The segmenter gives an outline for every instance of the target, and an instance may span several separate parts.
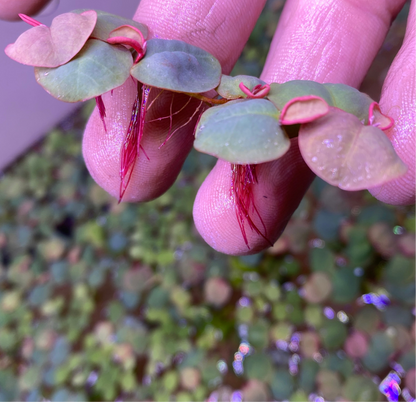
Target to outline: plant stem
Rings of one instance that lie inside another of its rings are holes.
[[[229,101],[226,99],[217,99],[209,98],[197,93],[184,93],[187,95],[191,97],[193,97],[207,103],[212,104],[216,104],[218,105],[227,103]]]

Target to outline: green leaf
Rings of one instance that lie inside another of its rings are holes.
[[[415,271],[414,269],[415,263],[414,259],[408,258],[398,254],[391,259],[388,263],[383,273],[384,283],[399,286],[397,287],[405,286],[415,281]]]
[[[278,120],[278,112],[271,102],[264,99],[252,99],[248,100],[237,100],[231,101],[226,104],[209,109],[203,114],[196,129],[194,146],[198,151],[212,155],[232,163],[241,164],[257,164],[277,159],[286,153],[290,146],[290,141],[280,126]]]
[[[220,81],[221,73],[221,67],[219,61],[209,53],[204,50],[197,47],[177,40],[152,39],[147,42],[147,48],[145,57],[131,69],[131,75],[142,83],[150,86],[178,92],[199,93],[208,91],[217,87]]]
[[[345,253],[349,261],[350,265],[355,267],[358,266],[365,267],[369,266],[371,262],[374,255],[374,250],[369,241],[367,231],[364,227],[357,226],[350,229],[347,235],[348,240],[348,244]]]
[[[347,329],[345,325],[338,320],[334,319],[335,320],[327,320],[319,331],[321,337],[322,343],[325,347],[332,350],[341,347],[346,339],[347,335]]]
[[[380,312],[373,306],[365,306],[359,310],[355,315],[353,321],[353,325],[356,330],[362,331],[368,334],[372,334],[379,327],[381,319],[380,318]]]
[[[43,303],[49,298],[52,291],[52,287],[51,284],[45,283],[47,284],[43,284],[35,286],[31,291],[29,295],[28,300],[29,305],[33,306],[34,307],[38,307]]]
[[[162,379],[163,387],[167,392],[172,393],[177,387],[179,383],[179,376],[177,371],[168,371],[163,377]]]
[[[152,289],[147,298],[147,305],[152,308],[162,308],[166,306],[169,302],[169,292],[165,289],[159,286]]]
[[[406,371],[408,371],[415,367],[415,355],[413,351],[411,349],[410,351],[403,353],[398,362],[403,368]]]
[[[135,390],[137,386],[136,379],[134,374],[130,372],[126,373],[123,373],[123,374],[120,379],[120,385],[121,387],[124,392],[131,392]]]
[[[50,355],[50,361],[53,366],[58,366],[64,363],[66,360],[69,354],[70,350],[70,346],[66,339],[62,337],[58,339],[57,340],[53,348]]]
[[[317,272],[320,271],[325,272],[329,274],[333,274],[335,267],[335,256],[331,250],[327,247],[322,248],[311,248],[309,252],[309,263],[312,270]]]
[[[342,389],[342,393],[345,398],[350,401],[375,401],[379,399],[379,393],[376,384],[372,380],[361,375],[353,375],[347,379]]]
[[[412,313],[409,308],[407,308],[395,305],[390,305],[392,306],[387,306],[384,312],[383,317],[384,322],[389,326],[400,325],[410,328],[413,323],[413,317]]]
[[[321,369],[316,376],[316,380],[318,387],[319,394],[323,396],[327,400],[333,401],[336,400],[339,394],[341,382],[338,373],[329,370]]]
[[[293,80],[282,84],[274,83],[270,84],[270,91],[267,98],[274,103],[280,114],[286,104],[295,98],[310,96],[316,96],[322,98],[329,106],[333,106],[333,102],[329,91],[321,84],[314,81],[302,80]]]
[[[365,206],[360,213],[357,218],[357,223],[363,225],[368,226],[372,225],[376,223],[383,222],[387,223],[389,225],[394,226],[396,221],[396,217],[395,212],[391,207],[380,203],[369,205]]]
[[[308,358],[301,361],[300,365],[299,386],[303,390],[308,393],[312,392],[315,386],[315,379],[317,374],[319,370],[319,364],[313,359]]]
[[[327,182],[344,190],[355,191],[377,186],[399,177],[407,171],[407,167],[396,154],[390,140],[377,126],[364,126],[357,117],[337,109],[333,108],[326,116],[307,124],[302,125],[299,131],[299,147],[304,160],[314,173]]]
[[[305,392],[301,390],[297,390],[291,395],[290,402],[303,402],[308,400],[308,396]]]
[[[332,278],[332,282],[333,290],[331,297],[332,300],[337,303],[344,304],[351,302],[359,295],[359,291],[361,280],[362,279],[354,274],[354,269],[345,267],[343,268],[338,268],[335,272]]]
[[[272,381],[270,385],[274,397],[278,400],[283,400],[288,399],[291,395],[294,389],[294,379],[290,374],[287,369],[280,369],[275,372]]]
[[[405,286],[401,286],[386,284],[385,288],[390,294],[392,299],[394,299],[398,301],[400,301],[410,306],[414,304],[415,294],[415,283],[409,283],[409,284]]]
[[[246,98],[247,96],[239,87],[240,83],[243,83],[251,92],[256,85],[262,85],[267,84],[258,78],[251,76],[244,75],[240,75],[232,77],[227,75],[222,75],[220,84],[216,90],[221,97],[228,99]]]
[[[0,330],[0,349],[6,352],[10,352],[16,345],[17,341],[15,333],[10,330],[10,329],[6,327],[1,329]]]
[[[392,339],[386,333],[382,332],[378,332],[373,335],[371,341],[370,346],[366,355],[362,359],[363,364],[372,372],[377,372],[387,367],[388,366],[389,358],[390,354],[394,352],[394,347]]]
[[[337,353],[329,353],[324,359],[324,360],[321,364],[321,368],[323,369],[340,373],[345,379],[352,374],[354,367],[354,362],[347,357],[342,355],[338,356]]]
[[[322,324],[324,320],[323,312],[322,311],[322,307],[318,305],[308,305],[305,309],[305,321],[306,321],[308,325],[319,328]]]
[[[367,94],[362,93],[356,89],[347,85],[341,84],[333,84],[327,83],[323,86],[329,91],[334,106],[356,116],[360,120],[364,120],[365,124],[369,124],[369,108],[370,104],[374,102]]]
[[[264,380],[269,374],[272,368],[272,365],[269,356],[262,354],[255,354],[247,356],[244,362],[244,366],[246,371],[246,376],[250,379]]]
[[[71,400],[71,398],[70,391],[69,391],[65,388],[61,389],[60,389],[54,392],[51,398],[51,401],[53,402],[66,401]]]
[[[96,9],[97,17],[97,22],[91,36],[92,37],[105,41],[109,38],[110,32],[119,27],[125,25],[129,25],[138,28],[142,33],[145,40],[148,35],[148,29],[146,25],[133,20],[129,19],[102,11]],[[80,9],[71,12],[79,14],[86,11],[86,9]]]
[[[130,52],[122,46],[110,45],[102,41],[91,39],[85,45],[75,58],[66,64],[56,68],[35,68],[35,77],[39,84],[49,93],[57,99],[67,102],[74,102],[83,101],[98,96],[115,88],[123,84],[129,76],[129,70],[133,63],[132,57]]]

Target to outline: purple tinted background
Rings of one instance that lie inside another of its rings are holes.
[[[27,24],[20,22],[12,22],[0,21],[0,167],[1,171],[17,157],[38,140],[79,105],[61,102],[48,95],[35,81],[32,67],[22,65],[13,61],[6,56],[3,50],[9,43],[13,43],[20,34],[29,28]],[[35,17],[49,26],[54,16],[79,8],[97,9],[131,18],[136,10],[139,1],[89,0],[52,0],[54,1]]]

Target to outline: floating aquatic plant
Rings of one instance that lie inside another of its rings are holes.
[[[137,84],[137,96],[132,107],[131,118],[120,153],[120,180],[119,201],[121,201],[129,185],[132,172],[141,150],[146,154],[140,142],[146,130],[146,113],[153,103],[148,101],[151,88],[157,88],[162,91],[178,92],[199,99],[201,103],[183,126],[190,123],[200,111],[203,103],[207,107],[200,117],[195,130],[195,149],[230,162],[232,173],[230,196],[234,202],[237,220],[245,243],[249,247],[246,231],[246,226],[271,243],[254,201],[254,188],[257,182],[256,165],[278,159],[288,151],[291,138],[298,136],[300,151],[306,163],[314,173],[329,183],[346,190],[357,190],[379,186],[404,174],[407,168],[399,158],[383,131],[393,126],[393,120],[382,113],[377,103],[368,96],[351,87],[341,84],[322,84],[312,81],[295,81],[269,84],[255,77],[221,75],[221,66],[217,59],[205,50],[179,40],[147,39],[149,29],[143,24],[100,11],[77,10],[56,17],[49,28],[30,17],[21,14],[22,19],[34,26],[6,48],[6,54],[20,63],[34,66],[37,81],[51,95],[63,101],[74,102],[95,98],[104,127],[107,132],[105,105],[101,96],[132,78]],[[154,119],[170,118],[170,128],[163,146],[178,130],[172,131],[172,117],[185,109],[186,105],[173,114],[173,96],[169,115]],[[206,92],[216,90],[217,96],[208,98]]]

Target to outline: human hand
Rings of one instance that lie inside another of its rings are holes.
[[[403,5],[405,1],[368,1],[363,5],[356,2],[287,0],[261,79],[270,82],[283,82],[295,79],[309,79],[321,82],[342,83],[358,87],[383,41],[392,20]],[[231,1],[194,1],[172,0],[167,3],[159,0],[142,0],[134,19],[149,25],[150,35],[168,39],[180,39],[209,51],[221,62],[225,74],[229,73],[240,53],[265,2],[240,1],[238,7]],[[412,3],[405,43],[390,70],[383,89],[381,108],[395,119],[396,124],[388,133],[397,153],[409,168],[406,176],[371,191],[382,201],[397,204],[414,203],[414,178],[414,69],[415,39],[414,4]],[[231,172],[229,163],[219,160],[198,192],[194,207],[194,219],[197,228],[206,241],[216,250],[230,254],[245,254],[259,251],[269,246],[265,239],[247,229],[249,251],[244,241],[235,214],[234,206],[229,197]],[[123,86],[115,90],[113,95],[103,95],[107,111],[107,134],[104,130],[97,109],[92,115],[86,129],[84,139],[84,156],[90,172],[96,181],[111,194],[117,197],[120,186],[120,150],[130,117],[132,105],[136,96],[136,86],[129,79]],[[278,160],[260,165],[257,170],[259,184],[253,188],[256,206],[266,226],[268,236],[273,242],[280,235],[314,177],[301,158],[296,141],[292,140],[292,146],[286,155]],[[138,158],[128,189],[123,199],[127,201],[145,201],[155,198],[167,190],[175,180],[192,145],[193,123],[181,128],[163,148],[157,149],[167,137],[167,125],[153,123],[145,132],[142,144],[149,158]],[[158,116],[169,115],[170,95],[155,104]],[[181,126],[191,115],[173,120],[173,128]]]

